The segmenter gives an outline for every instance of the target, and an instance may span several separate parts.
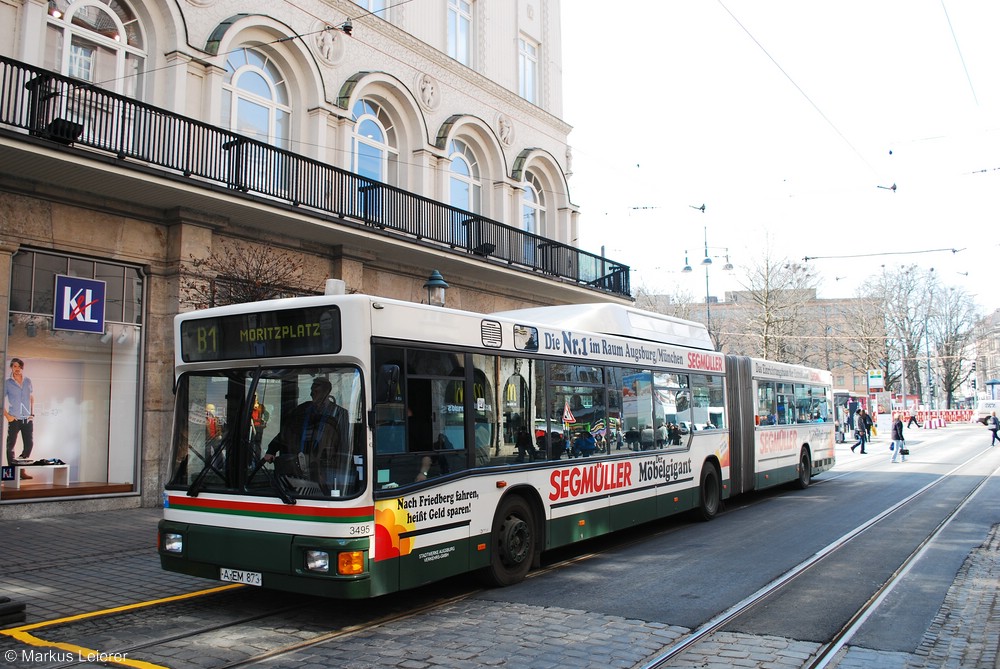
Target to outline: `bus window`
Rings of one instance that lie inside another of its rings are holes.
[[[603,367],[597,367],[590,365],[574,365],[562,363],[549,363],[549,378],[554,382],[559,382],[597,384],[604,384]]]
[[[822,422],[827,422],[833,420],[832,398],[828,395],[827,388],[820,386],[813,386],[813,412],[816,419]]]
[[[406,451],[406,414],[401,379],[401,368],[404,358],[403,349],[376,346],[373,350],[373,363],[378,369],[374,387],[374,445],[376,454],[387,454],[402,453]]]
[[[696,374],[691,376],[693,410],[693,419],[698,429],[726,429],[723,377]]]
[[[473,364],[473,421],[475,445],[475,459],[477,467],[491,464],[491,455],[494,451],[494,443],[497,439],[497,423],[496,398],[494,390],[497,386],[496,379],[496,357],[476,354],[472,356]],[[499,455],[498,449],[495,454]]]
[[[356,368],[342,367],[229,369],[183,375],[178,385],[178,411],[175,441],[175,465],[170,486],[188,487],[189,493],[230,491],[287,498],[354,496],[364,488],[364,460],[360,374]],[[324,393],[310,393],[319,382]]]
[[[380,489],[408,484],[466,469],[468,465],[465,425],[465,373],[461,357],[452,353],[377,346],[373,348],[373,362],[382,374],[394,368],[407,371],[398,374],[396,388],[390,379],[377,378],[374,434],[376,487]]]
[[[608,367],[606,371],[607,375],[608,401],[607,411],[608,415],[605,439],[609,452],[619,450],[624,446],[623,417],[623,397],[621,387],[621,369],[614,367]]]
[[[652,403],[652,374],[648,371],[637,369],[622,369],[621,374],[622,411],[623,421],[623,441],[630,450],[638,450],[642,447],[641,438],[643,429],[652,429],[653,412]]]
[[[533,414],[535,418],[534,429],[534,434],[536,449],[541,457],[545,459],[560,459],[566,451],[566,444],[562,432],[561,412],[557,412],[548,408],[546,376],[546,365],[534,361],[532,375],[532,396]]]
[[[789,383],[777,382],[776,389],[775,401],[777,424],[782,425],[790,424],[794,423],[794,412],[795,400],[793,386]]]
[[[757,419],[756,421],[758,425],[772,425],[776,424],[776,402],[773,383],[763,381],[758,383],[757,394]]]
[[[571,454],[575,456],[590,456],[597,453],[600,445],[598,438],[603,442],[603,432],[606,428],[605,390],[603,385],[598,387],[582,386],[554,385],[550,388],[553,404],[553,421],[561,421],[564,439],[568,440]]]
[[[505,379],[500,400],[502,428],[497,431],[502,455],[514,456],[513,463],[529,462],[533,460],[545,459],[544,446],[540,451],[536,445],[538,437],[536,419],[532,398],[531,373],[533,362],[527,359],[499,357],[500,378]],[[545,434],[546,427],[542,425],[541,434]],[[520,438],[522,447],[517,447]]]

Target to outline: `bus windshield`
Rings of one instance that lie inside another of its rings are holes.
[[[174,422],[173,461],[169,487],[184,489],[192,496],[204,491],[275,496],[290,504],[298,498],[351,497],[364,490],[365,457],[361,376],[357,368],[342,366],[300,368],[252,368],[194,372],[183,375],[179,381]]]

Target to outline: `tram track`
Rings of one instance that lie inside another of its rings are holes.
[[[753,612],[792,583],[819,568],[822,563],[846,548],[864,534],[911,505],[982,457],[985,449],[955,466],[935,479],[839,537],[806,559],[795,565],[744,599],[709,620],[680,639],[670,647],[648,659],[641,669],[662,669],[671,666],[671,662],[694,651],[698,645],[711,639],[713,635]],[[892,573],[850,617],[844,625],[803,665],[804,669],[823,669],[830,666],[862,625],[909,572],[912,566],[952,521],[975,497],[992,477],[1000,474],[1000,465],[982,477],[900,563]],[[838,477],[831,478],[827,482],[851,474],[847,472]]]
[[[423,604],[408,606],[406,610],[376,617],[361,623],[355,623],[321,633],[311,638],[279,646],[257,654],[238,659],[219,665],[217,669],[234,669],[274,660],[299,653],[386,626],[390,626],[431,614],[474,597],[491,589],[486,587],[465,589],[456,594],[434,599]],[[539,578],[593,559],[599,559],[610,551],[623,549],[682,531],[689,523],[674,518],[660,521],[668,525],[653,532],[637,532],[635,537],[622,539],[621,535],[608,535],[591,540],[598,547],[581,553],[577,545],[573,550],[565,549],[573,554],[551,562],[529,572],[527,579]],[[765,495],[740,498],[740,505],[727,509],[726,514],[745,510],[769,501],[773,495]],[[224,627],[216,626],[212,629],[203,629],[165,641],[188,640]],[[133,647],[129,651],[141,650],[156,647],[157,643],[151,642]],[[232,625],[243,624],[235,621]]]
[[[95,639],[81,640],[80,629],[98,619],[122,618],[159,609],[158,615],[163,618],[180,617],[191,613],[175,613],[165,608],[177,604],[176,598],[167,598],[160,602],[149,602],[119,609],[100,611],[69,619],[43,622],[31,626],[31,644],[37,647],[74,648],[73,660],[50,664],[48,669],[67,669],[90,664],[86,657],[95,653],[111,659],[110,663],[154,669],[173,666],[169,655],[178,645],[197,646],[203,639],[226,633],[235,636],[245,636],[242,629],[261,629],[290,626],[289,619],[306,618],[312,610],[321,610],[329,600],[312,600],[238,616],[175,633],[159,635],[128,644],[107,644]],[[216,666],[220,669],[248,666],[301,652],[374,629],[427,615],[487,591],[487,587],[471,587],[468,578],[450,581],[452,594],[413,604],[413,595],[420,596],[420,591],[412,591],[399,598],[398,608],[406,608],[357,622],[358,615],[384,611],[385,599],[378,604],[369,601],[355,602],[350,619],[334,629],[310,630],[311,637],[288,643],[275,643],[265,650],[225,661]],[[682,531],[690,523],[676,518],[662,520],[655,532],[636,530],[633,537],[627,532],[604,536],[591,541],[592,549],[581,553],[580,546],[555,551],[556,559],[530,572],[527,578],[534,579],[600,557],[610,551],[635,545]],[[224,586],[204,591],[203,607],[219,613],[250,606],[239,597],[257,594],[248,586]],[[726,511],[730,513],[766,502],[769,496],[742,499],[740,505]],[[126,628],[131,624],[123,620],[117,623],[104,622],[104,626]],[[199,593],[190,593],[185,601],[197,600]],[[132,658],[124,662],[115,662],[113,658]],[[337,622],[326,619],[325,624]]]

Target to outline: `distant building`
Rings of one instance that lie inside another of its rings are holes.
[[[997,310],[981,319],[977,324],[975,335],[975,370],[970,381],[970,399],[1000,399],[1000,383],[990,383],[994,381],[1000,381],[1000,309]]]

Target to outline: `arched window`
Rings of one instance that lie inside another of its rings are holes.
[[[454,212],[452,231],[455,243],[465,245],[469,238],[469,226],[475,224],[474,217],[467,216],[464,212],[480,213],[481,207],[481,181],[478,161],[470,146],[461,140],[451,140],[449,145],[450,173],[449,182],[450,186],[449,190],[450,204],[463,212]],[[474,240],[477,231],[473,229],[472,234]]]
[[[526,173],[522,210],[522,229],[531,233],[540,234],[544,231],[545,225],[546,208],[543,189],[539,180],[532,172]]]
[[[222,102],[222,121],[225,126],[237,132],[284,149],[289,149],[291,112],[287,83],[279,68],[265,53],[257,49],[246,47],[236,49],[227,55],[225,79],[223,83]]]
[[[546,212],[544,194],[540,181],[532,172],[526,172],[522,202],[522,215],[521,228],[526,232],[534,234],[542,234],[545,227],[545,216]],[[551,257],[552,249],[548,244],[538,242],[533,238],[525,238],[524,245],[525,262],[529,264],[541,263],[544,269],[551,269],[555,259]],[[536,254],[540,250],[544,251],[542,257],[538,258]]]
[[[481,179],[478,161],[470,146],[461,140],[452,140],[449,147],[450,169],[450,204],[455,207],[463,209],[470,212],[479,213],[481,209]]]
[[[386,112],[378,103],[365,99],[359,99],[352,109],[354,123],[352,169],[356,174],[373,180],[395,185],[398,162],[397,136],[392,120]]]
[[[136,15],[128,5],[118,0],[81,0],[74,2],[63,0],[49,0],[45,55],[45,67],[129,96],[137,97],[143,90],[143,78],[146,55],[143,33]]]

